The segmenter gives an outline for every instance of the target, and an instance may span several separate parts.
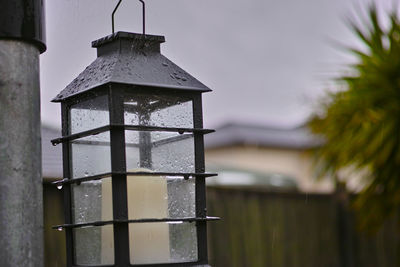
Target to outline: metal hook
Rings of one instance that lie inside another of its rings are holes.
[[[142,4],[142,19],[143,31],[143,35],[145,35],[145,2],[143,0],[139,0]],[[123,0],[119,0],[119,1],[115,7],[112,13],[112,32],[114,35],[114,17],[115,13],[120,5],[122,1]]]
[[[114,15],[120,4],[121,4],[122,0],[119,0],[119,1],[115,7],[112,13],[112,32],[114,35]]]

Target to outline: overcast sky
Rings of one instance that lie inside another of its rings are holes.
[[[215,0],[146,0],[147,33],[166,36],[166,42],[162,46],[162,53],[215,91],[204,95],[204,118],[206,127],[216,127],[224,123],[235,121],[280,127],[291,127],[302,123],[310,113],[318,97],[331,85],[330,79],[344,69],[344,63],[350,60],[349,56],[342,52],[334,43],[357,44],[344,22],[345,17],[353,17],[356,10],[367,5],[368,0]],[[41,55],[42,122],[55,126],[60,126],[60,104],[50,103],[51,99],[79,74],[88,65],[96,58],[95,51],[90,45],[92,41],[105,36],[111,33],[111,13],[118,0],[47,0],[46,6],[47,52]],[[141,32],[141,6],[138,0],[123,0],[116,16],[116,31]],[[392,0],[380,0],[381,7],[390,7]]]

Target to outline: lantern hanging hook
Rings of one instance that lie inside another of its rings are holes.
[[[145,35],[145,2],[142,0],[137,0],[140,1],[142,4],[142,23],[143,31],[143,35]],[[114,24],[114,17],[115,13],[119,7],[122,1],[123,0],[119,0],[112,13],[112,33],[114,34],[115,31],[113,30],[115,29]]]

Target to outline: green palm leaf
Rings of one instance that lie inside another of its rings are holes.
[[[320,108],[320,112],[309,120],[309,127],[314,133],[323,137],[325,144],[316,151],[316,171],[320,177],[330,175],[335,178],[337,172],[345,168],[354,167],[368,171],[364,178],[366,185],[355,201],[354,206],[359,211],[360,219],[360,226],[365,229],[376,229],[384,220],[388,216],[400,206],[400,26],[399,19],[395,12],[388,14],[390,25],[385,31],[381,25],[375,5],[371,5],[368,11],[368,24],[365,29],[351,22],[350,27],[364,45],[364,50],[351,48],[347,50],[356,56],[358,60],[356,64],[350,66],[353,74],[339,77],[338,82],[346,84],[347,90],[328,94]]]

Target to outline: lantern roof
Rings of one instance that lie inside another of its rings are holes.
[[[170,89],[206,92],[211,90],[188,73],[160,53],[160,44],[166,41],[164,36],[146,35],[124,32],[118,32],[92,42],[92,47],[97,48],[97,58],[64,89],[51,102],[60,102],[68,98],[93,89],[103,85],[112,83],[137,86],[163,88]]]

